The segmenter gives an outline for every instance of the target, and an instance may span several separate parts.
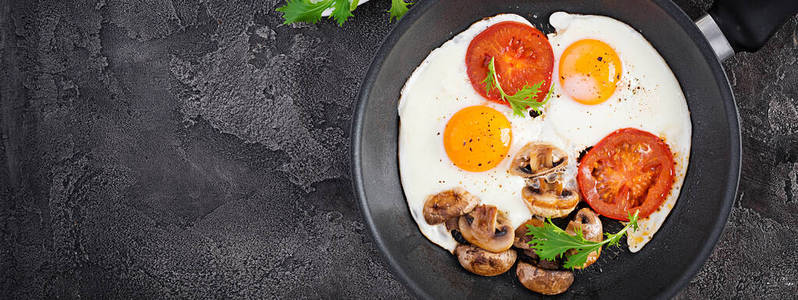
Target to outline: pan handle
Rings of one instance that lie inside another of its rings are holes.
[[[723,60],[739,51],[753,52],[761,48],[774,32],[784,23],[786,19],[798,13],[798,0],[717,0],[710,9],[708,14],[699,19],[696,24],[708,40],[719,59]]]

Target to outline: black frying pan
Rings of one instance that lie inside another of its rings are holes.
[[[645,248],[634,255],[624,248],[603,253],[597,264],[577,273],[576,280],[564,297],[671,297],[688,282],[708,256],[721,233],[735,197],[739,178],[741,150],[738,117],[733,95],[718,57],[724,58],[737,50],[757,50],[783,20],[798,11],[798,0],[766,1],[722,0],[710,10],[711,18],[704,18],[696,24],[675,4],[666,0],[649,1],[629,0],[543,0],[539,1],[481,0],[426,0],[416,4],[385,40],[363,82],[353,126],[353,174],[355,189],[374,239],[397,274],[415,293],[425,298],[517,298],[537,295],[522,287],[515,278],[514,269],[498,277],[481,277],[466,272],[451,254],[430,242],[421,234],[409,213],[400,182],[397,159],[398,118],[397,105],[401,89],[409,75],[431,51],[481,18],[503,13],[514,13],[524,16],[544,32],[551,31],[547,18],[553,11],[605,15],[627,23],[642,33],[666,60],[679,81],[687,100],[693,124],[691,157],[685,181],[677,204],[660,230]]]

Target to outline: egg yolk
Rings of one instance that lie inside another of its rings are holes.
[[[456,166],[464,170],[474,172],[481,172],[491,169],[500,163],[508,152],[512,140],[511,124],[503,114],[493,108],[479,105],[467,107],[454,114],[446,125],[443,138],[444,145],[447,155]]]
[[[584,39],[576,42],[567,47],[561,56],[559,64],[559,72],[560,84],[567,95],[578,102],[589,105],[599,104],[607,100],[614,92],[622,74],[622,66],[621,61],[616,52],[607,44],[601,41],[593,39]]]

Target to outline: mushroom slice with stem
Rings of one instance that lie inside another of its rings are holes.
[[[522,196],[526,205],[532,214],[544,217],[553,218],[562,217],[568,215],[576,206],[580,202],[580,197],[576,189],[563,187],[563,184],[559,181],[550,182],[544,178],[536,178],[529,180],[529,184],[522,191]]]
[[[565,292],[572,284],[574,280],[574,276],[571,271],[561,270],[547,270],[525,262],[519,261],[516,268],[516,275],[523,286],[532,291],[546,295],[556,295]]]
[[[479,203],[479,199],[460,187],[443,191],[434,195],[427,196],[423,209],[424,218],[428,224],[432,225],[444,223],[447,219],[460,216],[469,212]]]
[[[582,208],[577,213],[573,220],[567,225],[566,232],[572,235],[576,235],[576,229],[580,227],[583,237],[587,240],[595,242],[601,242],[603,239],[603,228],[602,223],[597,214],[589,208]],[[575,267],[575,269],[583,269],[594,263],[599,258],[601,251],[601,247],[599,249],[589,254],[584,265]],[[573,250],[569,250],[569,254],[577,253]]]
[[[555,172],[564,170],[568,160],[567,154],[562,150],[552,145],[543,143],[532,142],[527,144],[518,151],[511,163],[509,170],[511,174],[527,178],[537,177]]]
[[[475,209],[469,213],[460,217],[458,224],[463,237],[469,242],[479,247],[492,252],[501,252],[507,250],[513,245],[514,239],[514,232],[507,217],[493,205],[479,205]]]
[[[496,253],[471,245],[460,245],[455,248],[454,253],[457,257],[460,264],[468,271],[478,275],[487,276],[494,276],[507,272],[513,265],[517,258],[517,254],[515,250],[511,249]]]

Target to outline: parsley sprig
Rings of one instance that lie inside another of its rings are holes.
[[[541,113],[540,109],[543,107],[550,97],[551,93],[551,90],[548,91],[546,97],[542,102],[538,102],[535,98],[540,91],[542,85],[545,81],[541,81],[531,86],[526,85],[520,90],[513,95],[507,95],[500,85],[497,72],[495,70],[494,57],[492,57],[488,65],[488,72],[486,77],[483,81],[486,88],[486,93],[490,93],[494,88],[498,90],[502,99],[508,102],[513,110],[514,114],[520,116],[524,116],[525,109],[528,107],[534,110],[538,113]]]
[[[330,18],[334,19],[340,27],[354,14],[350,13],[357,7],[359,0],[343,0],[322,0],[318,1],[306,0],[288,0],[285,4],[275,10],[283,13],[284,24],[289,24],[297,22],[316,23],[322,18],[322,14],[325,10],[333,8]],[[405,0],[391,0],[392,4],[389,10],[389,21],[398,20],[408,11],[408,7],[413,2],[405,2]]]
[[[566,259],[563,267],[572,269],[584,265],[590,253],[599,250],[603,245],[616,246],[619,244],[621,237],[627,233],[631,227],[635,232],[638,228],[637,219],[638,221],[638,210],[634,215],[630,215],[629,221],[624,228],[615,234],[605,233],[606,239],[600,242],[589,241],[584,238],[582,231],[580,227],[575,227],[576,235],[571,235],[562,229],[553,224],[549,218],[542,227],[538,227],[527,225],[528,229],[527,235],[532,235],[533,239],[529,243],[532,248],[541,259],[550,260],[554,260],[558,257],[565,255]],[[573,248],[577,253],[569,254],[565,253]]]

